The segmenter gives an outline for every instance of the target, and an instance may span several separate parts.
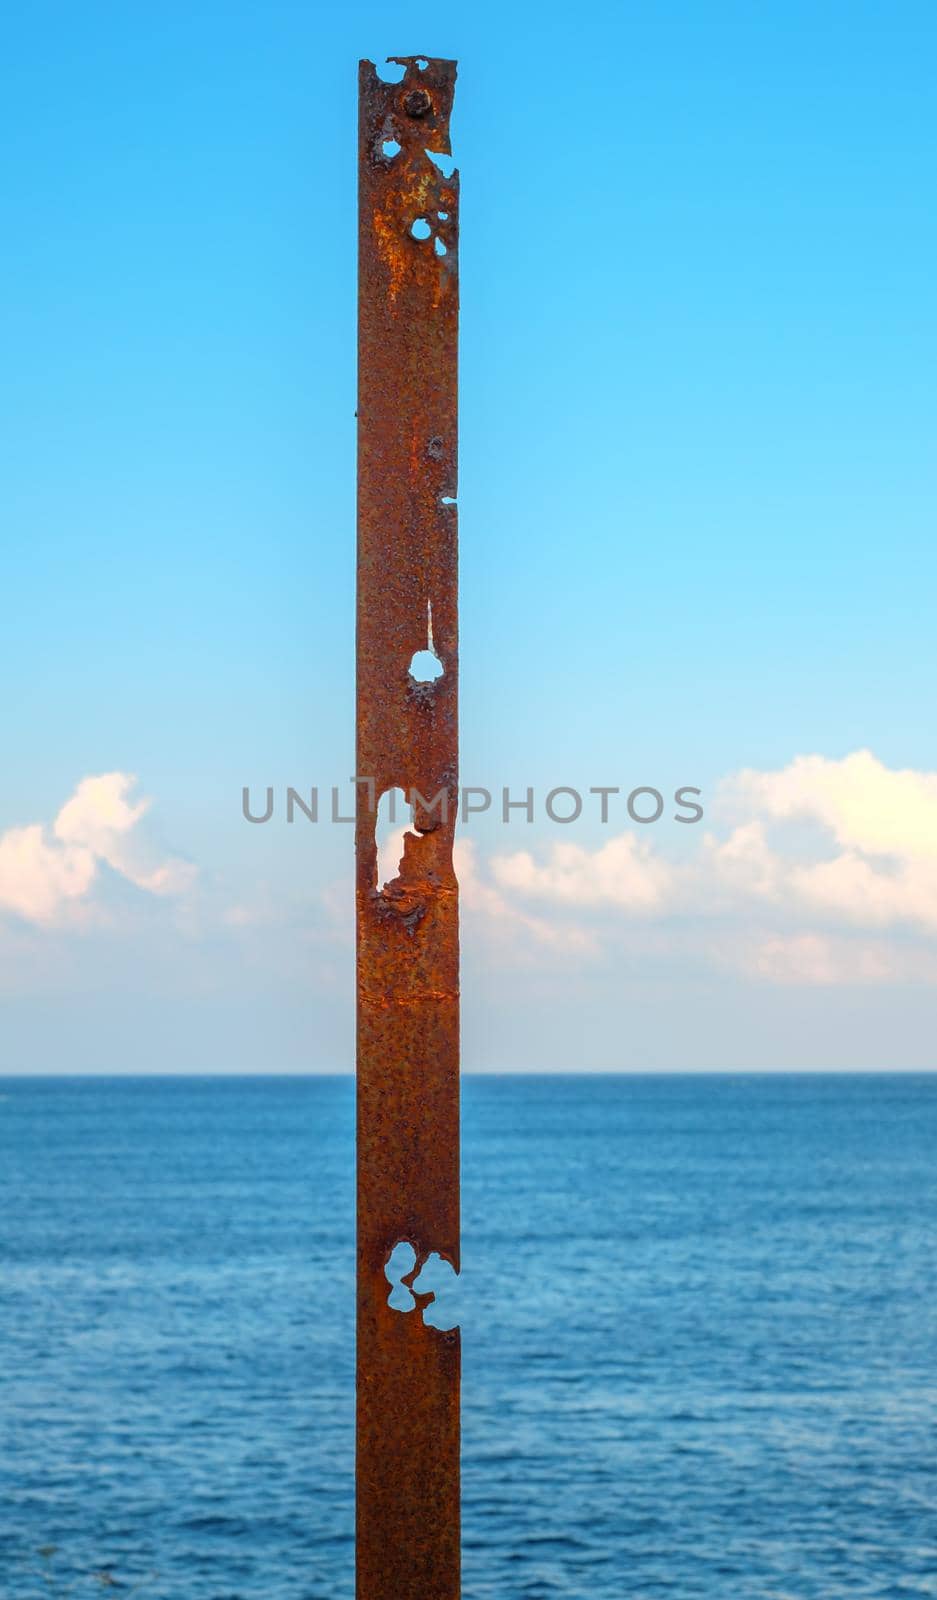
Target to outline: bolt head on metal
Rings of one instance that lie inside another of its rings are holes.
[[[408,92],[403,101],[403,107],[408,116],[415,118],[423,118],[432,108],[432,101],[427,91],[421,88],[417,88]]]

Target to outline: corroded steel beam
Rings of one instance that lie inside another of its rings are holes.
[[[357,806],[357,1600],[457,1600],[460,1590],[459,1437],[460,1342],[458,1330],[441,1332],[422,1320],[428,1296],[406,1294],[431,1252],[459,1269],[459,1100],[458,895],[451,856],[457,808],[457,471],[458,176],[445,177],[426,150],[447,155],[456,66],[451,60],[391,57],[406,68],[401,83],[385,83],[367,60],[359,66],[359,345],[358,349]],[[420,795],[396,878],[378,884],[375,799],[392,787]],[[409,1313],[389,1306],[388,1258],[401,1240],[412,1245],[416,1264],[402,1279]],[[413,655],[430,647],[444,670],[433,682],[410,672]]]

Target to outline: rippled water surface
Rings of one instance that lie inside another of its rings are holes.
[[[464,1094],[464,1593],[466,1600],[739,1597],[784,1600],[937,1595],[937,1077],[467,1079]],[[349,1079],[9,1081],[0,1083],[0,1595],[85,1597],[138,1587],[143,1600],[352,1600],[353,1085]]]

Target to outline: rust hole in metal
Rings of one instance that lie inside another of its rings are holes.
[[[384,1268],[385,1276],[392,1287],[386,1303],[390,1308],[403,1314],[416,1309],[417,1302],[413,1292],[403,1281],[415,1271],[417,1264],[417,1253],[408,1241],[402,1240],[395,1245]]]
[[[451,154],[426,148],[425,153],[438,169],[446,180],[450,179],[453,175],[455,167],[455,159]]]
[[[426,646],[414,652],[409,665],[409,675],[415,684],[423,686],[433,684],[444,675],[445,668],[435,649],[433,634],[432,602],[427,600],[427,618],[426,623],[427,633]]]
[[[411,821],[411,809],[403,788],[390,788],[380,795],[377,810],[375,837],[377,845],[377,887],[383,892],[398,877],[404,846],[404,836]]]
[[[459,1326],[461,1319],[459,1303],[459,1277],[451,1263],[436,1252],[430,1252],[416,1277],[411,1279],[413,1291],[418,1296],[428,1294],[433,1297],[423,1309],[423,1321],[426,1326],[433,1327],[443,1332],[448,1332]]]
[[[396,60],[396,58],[388,58],[386,62],[378,63],[375,68],[377,76],[383,83],[396,84],[402,81],[406,73],[406,67],[404,63]]]
[[[441,1332],[450,1332],[461,1324],[460,1279],[452,1264],[437,1251],[430,1252],[417,1270],[419,1257],[411,1241],[401,1239],[394,1246],[384,1266],[384,1275],[392,1288],[386,1302],[391,1309],[406,1315],[422,1304],[422,1319],[425,1326],[434,1328]]]
[[[421,684],[433,683],[444,674],[444,667],[436,654],[431,649],[422,649],[414,653],[409,666],[409,673],[416,683]]]

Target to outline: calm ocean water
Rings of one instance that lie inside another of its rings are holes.
[[[793,1078],[475,1078],[464,1082],[464,1594],[467,1600],[757,1597],[761,1600],[937,1596],[937,1076]],[[347,1600],[352,1591],[353,1085],[349,1079],[0,1081],[0,1595],[87,1597],[138,1585],[143,1600]]]

